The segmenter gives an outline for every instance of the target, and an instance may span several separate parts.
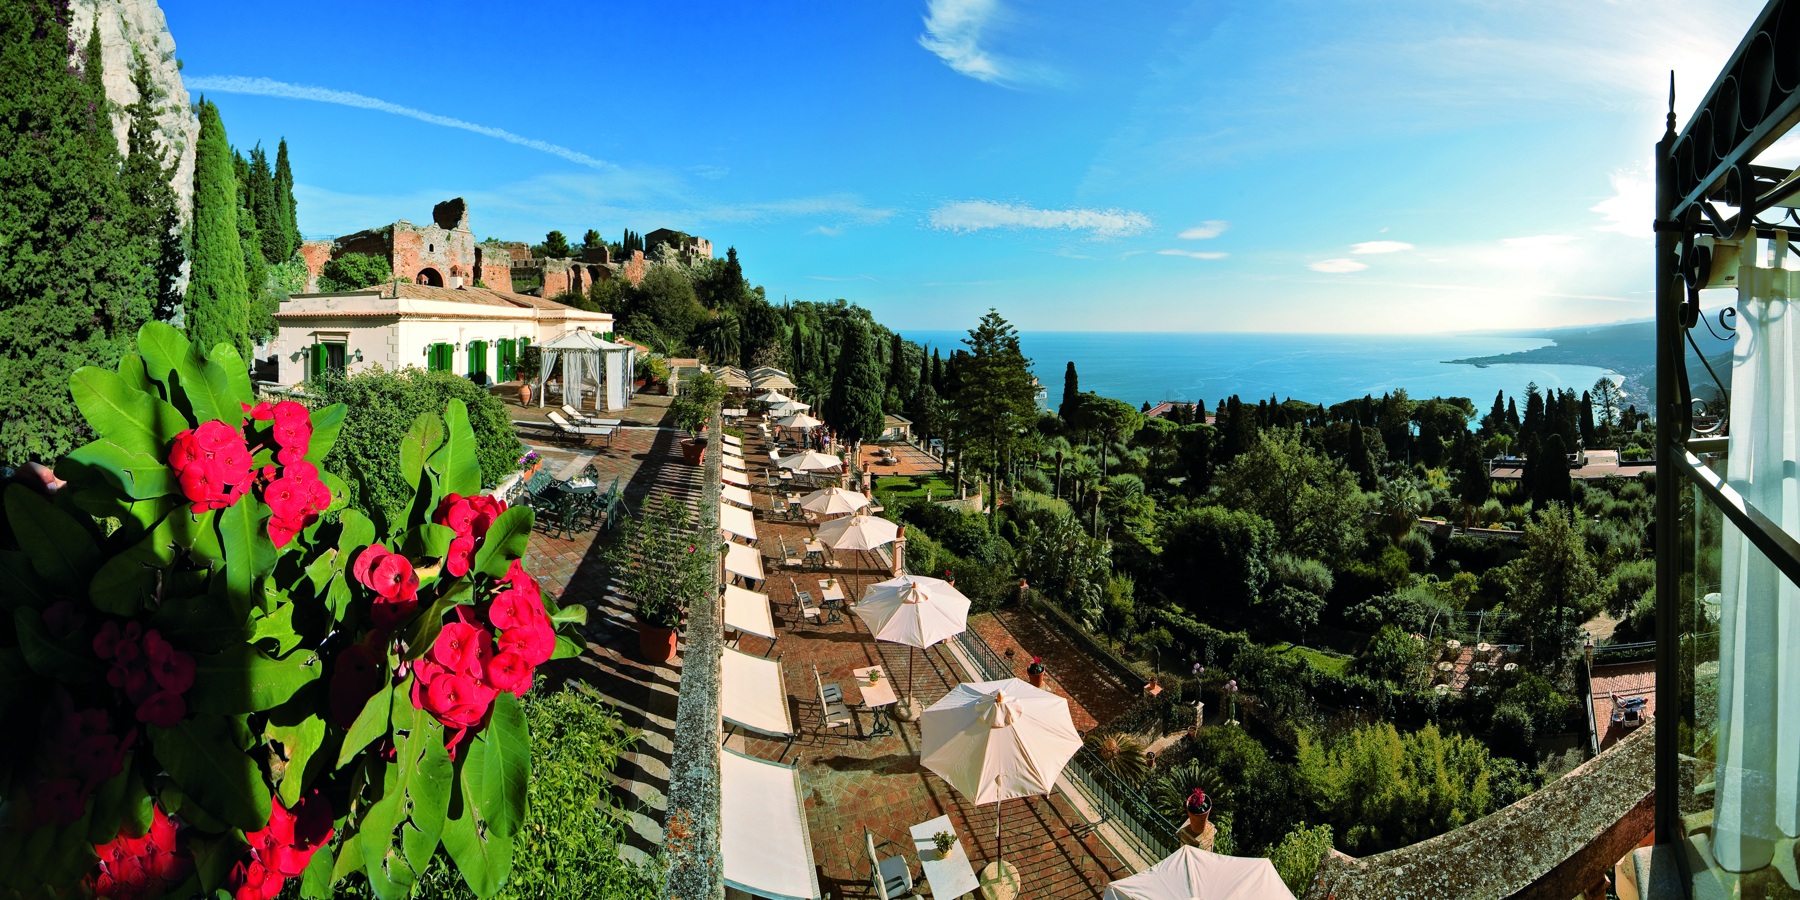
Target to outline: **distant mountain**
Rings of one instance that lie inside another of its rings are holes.
[[[1655,327],[1654,321],[1634,321],[1607,325],[1508,332],[1515,336],[1547,337],[1555,342],[1551,345],[1521,352],[1446,361],[1480,366],[1535,363],[1597,366],[1615,371],[1625,378],[1625,392],[1642,409],[1654,403]],[[1716,310],[1706,319],[1712,330],[1701,324],[1692,329],[1691,337],[1727,390],[1729,386],[1733,333],[1720,328]],[[1697,396],[1714,397],[1713,382],[1690,345],[1688,352],[1689,380]]]

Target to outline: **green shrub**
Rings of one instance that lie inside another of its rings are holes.
[[[338,440],[324,462],[326,469],[346,474],[351,505],[380,521],[399,521],[414,497],[405,483],[400,463],[400,438],[421,413],[441,411],[450,398],[462,399],[467,406],[477,445],[477,456],[484,486],[491,486],[515,470],[525,448],[516,435],[503,401],[466,379],[451,373],[408,368],[395,373],[378,369],[345,377],[327,377],[308,386],[309,392],[321,399],[321,406],[341,401],[349,409]]]
[[[1321,861],[1332,851],[1332,830],[1330,825],[1308,826],[1303,824],[1287,834],[1269,854],[1269,859],[1289,890],[1297,896],[1305,894]]]
[[[385,283],[393,277],[387,258],[368,254],[350,253],[324,263],[318,282],[320,292],[354,291]]]

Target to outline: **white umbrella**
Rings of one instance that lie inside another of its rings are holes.
[[[798,412],[777,419],[776,425],[785,428],[799,428],[803,429],[817,427],[824,424],[822,421],[803,412]]]
[[[764,375],[752,377],[752,386],[759,389],[768,389],[791,390],[795,388],[795,384],[785,375],[778,373],[773,373]]]
[[[806,472],[832,470],[842,465],[841,460],[836,456],[810,450],[806,450],[782,457],[776,464],[781,468]]]
[[[1083,744],[1073,724],[1066,699],[1011,677],[1000,681],[961,683],[921,715],[921,762],[976,805],[1049,793],[1067,762]],[[1002,859],[983,868],[983,882],[1007,881],[1017,884],[1017,871]],[[999,809],[996,805],[996,858],[1000,857]]]
[[[905,575],[870,585],[853,609],[869,628],[875,639],[909,645],[909,663],[907,695],[895,713],[908,721],[918,717],[913,693],[913,648],[924,649],[965,631],[971,601],[944,580],[921,576]]]
[[[773,404],[778,404],[787,402],[789,398],[777,391],[773,390],[769,390],[764,393],[757,396],[753,400],[764,403]]]
[[[789,399],[776,404],[771,412],[778,416],[784,416],[806,411],[811,409],[811,405],[795,399]]]
[[[835,549],[867,551],[892,542],[898,538],[898,525],[888,520],[863,514],[859,514],[851,517],[833,520],[821,525],[816,535],[819,540]]]
[[[834,486],[812,492],[802,499],[801,505],[803,509],[823,515],[835,515],[851,513],[869,505],[869,499],[859,492],[847,490],[843,488]]]
[[[1286,888],[1269,859],[1225,856],[1190,846],[1182,846],[1168,857],[1145,871],[1109,884],[1102,900],[1189,900],[1203,896],[1209,900],[1294,900],[1294,895]]]

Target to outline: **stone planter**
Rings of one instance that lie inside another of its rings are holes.
[[[659,627],[640,623],[638,629],[640,653],[646,661],[659,664],[669,662],[675,655],[679,634],[676,629]]]
[[[697,466],[703,464],[707,441],[700,439],[690,438],[682,440],[680,446],[686,463]]]

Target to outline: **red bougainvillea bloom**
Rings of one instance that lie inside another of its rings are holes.
[[[187,878],[191,870],[191,861],[186,854],[176,852],[177,828],[159,807],[153,807],[153,821],[147,833],[139,838],[122,832],[110,842],[94,847],[99,861],[91,882],[94,895],[119,900],[146,900],[157,897]]]
[[[193,429],[182,431],[172,443],[168,461],[195,513],[228,507],[249,490],[252,479],[251,457],[241,429],[218,420],[210,420]]]
[[[271,433],[276,443],[284,449],[295,450],[303,457],[307,451],[312,432],[309,409],[296,401],[283,401],[273,406],[272,413],[274,425]]]
[[[351,646],[337,656],[329,686],[329,700],[332,718],[340,727],[349,728],[370,697],[380,689],[385,676],[382,667],[382,650],[368,641]]]

